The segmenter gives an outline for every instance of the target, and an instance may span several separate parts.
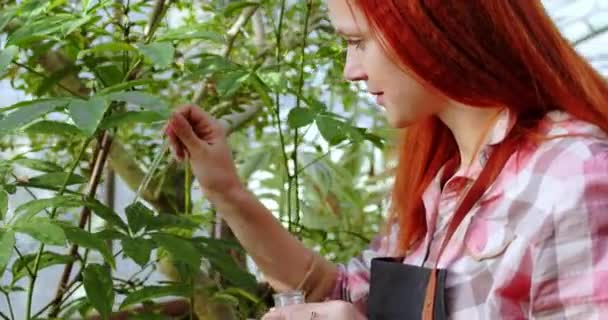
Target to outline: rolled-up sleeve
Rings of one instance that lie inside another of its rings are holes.
[[[541,319],[608,319],[608,153],[604,152],[595,155],[583,164],[582,175],[576,177],[577,181],[568,181],[564,183],[564,196],[556,202],[554,211],[548,224],[553,226],[547,237],[535,244],[532,248],[534,260],[531,288],[531,300],[530,317]]]
[[[389,241],[393,240],[396,230],[394,227],[390,236],[376,236],[371,242],[367,249],[363,250],[359,256],[351,259],[348,263],[342,264],[338,264],[338,275],[331,295],[327,300],[342,300],[353,303],[359,311],[365,314],[367,310],[367,303],[369,291],[371,260],[377,257],[386,256],[391,244]]]

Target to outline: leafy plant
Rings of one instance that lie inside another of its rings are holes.
[[[191,194],[197,188],[188,168],[164,156],[157,171],[152,161],[164,152],[161,130],[173,107],[185,103],[196,103],[228,124],[241,177],[295,235],[334,261],[344,261],[359,252],[378,229],[390,175],[381,173],[385,161],[384,141],[392,135],[370,106],[341,80],[343,52],[326,17],[322,1],[299,1],[289,5],[283,0],[243,1],[111,1],[107,0],[67,1],[28,0],[3,2],[0,13],[0,76],[27,98],[0,110],[0,146],[7,156],[0,164],[0,276],[11,269],[10,281],[1,287],[9,305],[14,296],[24,291],[27,297],[25,315],[0,312],[3,318],[73,317],[77,312],[86,317],[92,309],[106,320],[118,310],[129,310],[141,304],[149,306],[162,297],[186,297],[199,318],[239,319],[258,316],[267,309],[268,288],[259,283],[245,261],[245,253],[227,228],[215,227],[215,212],[207,201]],[[105,180],[116,175],[130,190],[137,191],[150,171],[151,181],[141,193],[141,200],[118,207],[98,197],[100,187],[112,188]],[[55,298],[36,311],[32,307],[41,269],[64,266]],[[117,278],[118,259],[129,258],[142,269],[127,279]],[[9,199],[24,190],[33,198],[9,211]],[[149,283],[146,275],[157,268],[167,275],[169,282]],[[18,244],[22,236],[39,245],[35,252],[20,252]],[[356,125],[363,120],[373,123],[368,129]],[[96,227],[92,220],[103,221],[103,228]],[[39,190],[47,190],[46,196],[39,197]],[[84,287],[84,296],[75,296]]]

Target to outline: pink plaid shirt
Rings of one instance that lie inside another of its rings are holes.
[[[439,267],[448,269],[446,294],[449,317],[453,319],[608,319],[608,136],[596,126],[576,119],[564,112],[552,111],[540,122],[540,131],[549,137],[560,136],[537,144],[524,146],[510,157],[499,177],[475,205],[456,231],[438,262]],[[494,145],[501,142],[510,130],[514,122],[508,111],[503,113],[490,133],[489,141],[472,167],[465,172],[460,171],[447,181],[442,191],[440,185],[441,171],[423,195],[429,232],[424,240],[408,254],[403,263],[421,266],[432,232],[434,235],[427,267],[435,261],[437,252],[462,190],[477,177]],[[391,234],[377,239],[358,257],[339,267],[340,273],[331,299],[351,300],[364,313],[367,300],[371,259],[395,253],[397,228],[393,227]]]

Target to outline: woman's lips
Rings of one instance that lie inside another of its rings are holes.
[[[377,94],[376,97],[376,101],[378,105],[383,105],[384,101],[384,93],[380,93],[382,94]]]

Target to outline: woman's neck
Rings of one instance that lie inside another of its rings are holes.
[[[460,155],[460,159],[461,167],[467,167],[471,165],[485,142],[496,120],[498,115],[504,108],[498,107],[482,108],[469,106],[457,103],[453,103],[444,110],[438,115],[439,119],[450,129],[457,143]]]

